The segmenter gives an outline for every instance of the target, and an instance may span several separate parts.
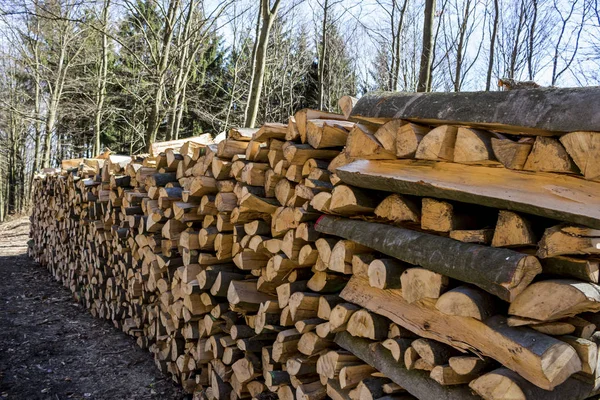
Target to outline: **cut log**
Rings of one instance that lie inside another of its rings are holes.
[[[579,170],[563,146],[558,139],[546,137],[537,137],[531,151],[523,168],[524,170],[548,172],[567,173],[579,173]]]
[[[586,179],[595,180],[600,179],[600,133],[596,132],[591,132],[580,131],[569,133],[560,137],[560,141],[579,169]]]
[[[459,127],[457,133],[453,161],[458,163],[469,164],[496,164],[498,163],[494,155],[491,142],[491,138],[499,136],[488,131],[481,130],[462,127]]]
[[[354,97],[350,96],[342,96],[338,101],[338,105],[344,116],[347,120],[350,115],[354,106],[355,106],[358,101],[358,99]]]
[[[384,161],[359,160],[337,169],[337,173],[344,183],[359,187],[392,192],[453,200],[532,214],[540,216],[588,226],[600,229],[600,183],[582,180],[572,176],[541,173],[531,174],[500,168],[490,168],[482,166],[469,166],[453,163],[427,162],[410,160]]]
[[[471,229],[485,224],[485,218],[481,218],[485,212],[480,212],[476,207],[472,207],[467,211],[448,202],[429,198],[422,198],[421,223],[421,229],[425,230],[429,230],[437,232],[449,232],[453,230],[464,229]]]
[[[344,299],[385,316],[422,337],[436,340],[462,350],[469,350],[487,356],[516,371],[537,386],[550,390],[563,382],[573,374],[581,370],[581,363],[574,349],[561,341],[526,328],[514,328],[507,326],[505,317],[497,315],[483,322],[475,319],[441,314],[430,302],[407,303],[402,296],[401,290],[397,289],[382,290],[370,287],[365,279],[353,277],[340,295]],[[514,357],[512,352],[506,352],[507,347],[513,349],[520,357]]]
[[[404,355],[407,350],[411,347],[412,339],[398,338],[390,338],[382,342],[382,346],[390,351],[393,358],[397,361],[404,360]]]
[[[474,356],[454,356],[450,357],[448,362],[451,368],[457,373],[461,375],[477,374],[481,373],[493,364],[490,360],[486,358],[482,358]]]
[[[599,282],[600,260],[596,259],[583,259],[561,256],[556,257],[541,259],[542,268],[544,273],[554,275],[564,276],[598,284]]]
[[[430,374],[430,377],[441,385],[445,386],[452,385],[457,385],[466,384],[478,376],[477,374],[470,374],[462,375],[457,373],[448,365],[438,365],[433,368]]]
[[[482,321],[496,314],[497,308],[494,299],[491,295],[475,287],[465,286],[460,286],[443,294],[437,301],[435,307],[444,314],[474,318],[478,320]]]
[[[411,345],[414,348],[418,355],[428,363],[435,366],[447,364],[450,357],[456,356],[461,353],[452,347],[434,340],[428,339],[418,339],[413,341]]]
[[[586,311],[595,312],[600,311],[600,286],[590,283],[572,280],[560,280],[556,279],[537,282],[533,284],[523,291],[511,304],[509,308],[509,314],[541,321],[550,321],[572,316]]]
[[[458,129],[454,126],[446,125],[442,125],[432,130],[423,137],[418,146],[416,151],[415,158],[423,160],[438,160],[453,161],[456,138]]]
[[[374,135],[375,131],[369,127],[361,124],[356,124],[354,128],[350,131],[346,145],[345,152],[346,156],[351,158],[370,159],[396,159],[395,151],[391,150],[386,150]]]
[[[518,374],[506,368],[498,368],[470,382],[469,387],[485,400],[526,400],[530,399],[561,400],[567,399],[574,400],[582,400],[591,396],[595,393],[593,385],[585,383],[575,378],[570,378],[564,383],[556,387],[551,391],[544,390],[532,384]]]
[[[424,298],[436,299],[440,297],[447,287],[449,283],[448,277],[423,268],[408,268],[401,274],[401,284],[403,297],[409,304]]]
[[[492,147],[495,157],[503,164],[505,168],[516,170],[522,170],[532,149],[534,139],[526,138],[515,142],[507,138],[493,138],[491,140]]]
[[[396,151],[396,142],[398,134],[402,126],[407,122],[400,120],[395,119],[388,122],[378,128],[374,135],[381,144],[385,150],[392,151]]]
[[[380,341],[387,337],[389,322],[386,318],[363,309],[352,314],[347,324],[347,331],[354,336]]]
[[[466,387],[456,386],[444,387],[432,381],[429,377],[429,373],[418,370],[407,370],[402,363],[397,362],[386,349],[379,344],[375,344],[370,347],[371,342],[366,339],[352,337],[348,332],[341,332],[336,334],[335,341],[339,346],[349,351],[384,374],[407,391],[416,397],[423,399],[456,400],[475,399],[476,397]]]
[[[497,247],[520,247],[536,245],[538,238],[534,231],[531,221],[523,216],[510,211],[500,210],[492,242],[492,246]]]
[[[537,255],[541,258],[547,258],[561,255],[578,254],[600,254],[600,232],[591,232],[588,234],[594,236],[578,235],[568,231],[574,228],[563,224],[546,229],[540,242],[539,242]]]
[[[454,230],[450,231],[449,236],[451,238],[463,242],[469,243],[490,244],[492,241],[494,233],[494,229],[484,228],[485,229],[467,230]]]
[[[370,193],[367,193],[359,189],[344,185],[338,185],[333,189],[329,206],[329,210],[333,213],[343,215],[352,215],[368,213],[372,213],[378,205],[377,198]]]
[[[455,124],[520,134],[551,135],[576,131],[595,131],[600,124],[600,119],[593,106],[600,101],[600,94],[597,87],[585,88],[539,88],[526,90],[474,92],[418,93],[388,92],[371,92],[361,97],[353,109],[351,118],[376,123],[384,123],[391,119],[405,119],[428,124],[442,124],[451,121]],[[524,110],[537,110],[534,112],[524,112]]]
[[[375,215],[382,219],[396,223],[407,222],[420,223],[421,214],[421,205],[414,199],[397,194],[393,194],[386,197],[382,202],[378,204],[374,211]]]
[[[542,270],[537,258],[505,249],[500,249],[456,241],[451,239],[382,224],[324,216],[315,225],[316,231],[343,237],[411,264],[418,265],[443,275],[476,285],[489,292],[507,301],[512,301],[532,280]],[[429,252],[430,248],[443,249],[443,254]],[[494,265],[492,270],[487,265]],[[384,237],[384,242],[378,239]]]
[[[386,289],[391,288],[395,289],[401,287],[401,277],[404,271],[407,269],[408,265],[394,259],[375,259],[369,264],[367,274],[368,274],[369,284],[374,287],[381,289]]]
[[[406,123],[399,130],[396,137],[396,156],[399,158],[414,158],[419,145],[424,137],[431,129],[426,126],[419,125],[412,123]]]

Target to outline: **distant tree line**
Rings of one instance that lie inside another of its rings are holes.
[[[336,111],[338,98],[344,95],[359,96],[370,90],[436,91],[495,90],[497,77],[537,80],[541,76],[549,85],[598,83],[600,9],[596,0],[373,0],[366,2],[354,0],[6,0],[0,7],[0,93],[0,222],[7,214],[25,212],[29,206],[33,176],[42,168],[56,166],[62,159],[94,156],[107,147],[118,153],[141,153],[154,141],[189,137],[208,132],[216,134],[235,126],[257,126],[266,121],[287,121],[288,116],[305,107]]]

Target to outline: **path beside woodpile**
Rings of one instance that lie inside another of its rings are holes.
[[[29,230],[29,220],[24,218],[0,225],[0,399],[178,399],[183,397],[179,389],[155,368],[151,354],[137,347],[134,340],[120,331],[115,330],[109,322],[94,318],[72,300],[71,292],[52,279],[47,271],[29,259],[25,253]]]

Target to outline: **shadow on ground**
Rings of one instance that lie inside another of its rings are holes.
[[[94,318],[81,306],[73,301],[70,291],[54,280],[48,271],[30,260],[25,254],[27,237],[22,234],[13,234],[10,230],[0,229],[0,399],[136,399],[181,399],[183,395],[178,387],[168,378],[161,374],[155,366],[151,354],[136,345],[134,339],[114,328],[111,322]]]

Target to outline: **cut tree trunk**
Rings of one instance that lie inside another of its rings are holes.
[[[434,124],[441,124],[451,122],[455,124],[520,134],[524,133],[549,136],[576,131],[596,131],[600,125],[600,118],[594,105],[600,103],[600,87],[586,87],[584,88],[539,88],[526,90],[442,93],[371,92],[362,97],[352,109],[351,119],[383,123],[391,119],[406,119],[417,123]]]
[[[600,228],[600,184],[565,175],[542,173],[533,174],[501,168],[492,168],[481,166],[470,166],[452,163],[414,161],[416,160],[380,161],[360,160],[336,169],[336,173],[344,183],[364,188],[428,197],[433,197],[528,213],[544,217]]]

